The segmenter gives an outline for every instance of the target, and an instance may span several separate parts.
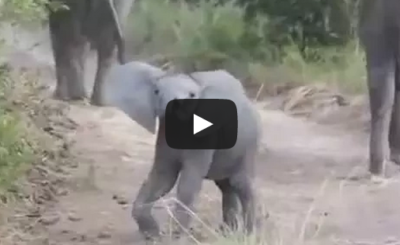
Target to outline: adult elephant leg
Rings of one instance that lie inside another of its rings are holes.
[[[114,59],[116,51],[115,46],[116,45],[114,37],[112,34],[114,29],[108,27],[102,33],[100,38],[97,43],[97,56],[98,54],[97,61],[98,59],[97,70],[93,90],[91,98],[91,104],[99,106],[103,105],[103,91],[102,91],[105,78],[111,67]]]
[[[75,100],[84,99],[86,96],[84,85],[84,67],[86,55],[87,42],[85,38],[81,33],[81,24],[77,14],[73,12],[76,9],[71,9],[71,11],[63,11],[51,12],[49,15],[49,26],[53,53],[56,69],[56,76],[57,82],[54,96],[59,99],[66,100]]]
[[[398,45],[396,60],[395,77],[395,96],[390,127],[389,139],[390,149],[390,158],[395,164],[400,165],[400,45]]]
[[[388,149],[388,137],[392,108],[394,100],[395,81],[395,63],[394,54],[392,51],[393,43],[390,43],[384,35],[378,36],[371,36],[366,40],[364,41],[366,54],[367,66],[367,78],[369,94],[371,118],[371,122],[370,145],[369,144],[370,156],[369,171],[375,175],[382,175],[384,171],[384,163],[387,157]]]

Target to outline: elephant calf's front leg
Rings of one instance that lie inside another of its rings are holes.
[[[179,173],[179,169],[175,166],[173,166],[167,162],[156,162],[153,167],[149,175],[147,180],[143,183],[140,189],[136,199],[133,204],[132,215],[136,221],[138,225],[140,232],[144,235],[146,239],[150,239],[158,237],[160,234],[160,230],[158,225],[151,213],[151,211],[155,201],[156,201],[168,193],[173,187],[175,183]]]
[[[191,219],[191,214],[193,211],[193,204],[200,191],[202,186],[203,176],[198,172],[196,168],[192,167],[188,167],[182,171],[179,180],[177,188],[177,196],[178,202],[176,204],[174,212],[175,220],[178,224],[178,229],[174,232],[178,237],[183,231],[189,227]]]

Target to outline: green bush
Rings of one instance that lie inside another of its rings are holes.
[[[268,18],[270,21],[267,39],[276,46],[281,47],[288,45],[295,44],[300,50],[305,58],[313,60],[313,56],[309,57],[302,51],[306,48],[324,46],[322,47],[341,46],[345,46],[349,41],[355,37],[358,15],[358,10],[361,0],[338,0],[334,1],[318,0],[237,0],[236,3],[244,8],[246,13],[246,20],[251,21],[261,15]],[[199,0],[187,0],[185,1],[194,4],[199,2]],[[219,5],[231,0],[218,0]]]
[[[3,21],[13,22],[15,24],[36,21],[45,19],[46,15],[46,6],[49,0],[3,0],[0,4],[0,20]]]
[[[20,117],[19,111],[14,108],[10,99],[16,81],[11,81],[9,70],[5,65],[0,66],[0,192],[6,191],[20,175],[25,170],[28,168],[34,159],[34,152],[29,139],[29,134],[24,121]],[[8,23],[19,24],[30,23],[44,20],[46,17],[47,5],[51,8],[61,6],[59,5],[48,5],[48,0],[4,0],[0,2],[0,23]]]
[[[352,92],[362,91],[364,83],[364,67],[362,53],[357,50],[354,40],[342,46],[307,45],[301,49],[295,42],[290,42],[280,45],[275,42],[277,29],[274,21],[264,15],[255,15],[250,20],[245,18],[246,14],[244,9],[231,1],[220,2],[203,0],[190,3],[183,1],[153,0],[139,1],[131,18],[130,36],[133,40],[133,52],[136,58],[146,58],[153,56],[167,56],[177,65],[190,70],[200,70],[224,68],[240,78],[250,78],[259,82],[277,83],[294,82],[302,83],[319,82],[326,82],[337,85]]]
[[[264,42],[263,34],[261,30],[267,20],[259,20],[250,27],[244,21],[244,10],[231,2],[215,7],[215,3],[211,1],[201,1],[195,7],[184,2],[174,2],[158,0],[139,1],[132,16],[132,34],[134,46],[134,53],[139,53],[143,56],[149,56],[161,54],[174,58],[175,63],[185,66],[193,66],[197,70],[228,67],[242,67],[248,61],[273,59],[273,50],[268,48],[268,44]]]
[[[29,135],[27,135],[27,131],[21,119],[14,109],[11,108],[8,97],[11,93],[12,84],[7,69],[1,66],[0,73],[0,192],[2,192],[8,188],[30,164],[32,162],[34,155],[33,151],[29,143]]]
[[[357,47],[357,43],[351,42],[344,47],[335,47],[314,49],[312,52],[318,53],[320,58],[312,62],[307,62],[295,47],[287,48],[285,52],[288,53],[283,60],[281,66],[290,71],[291,74],[295,74],[297,81],[304,84],[311,83],[322,83],[327,84],[351,93],[360,93],[365,92],[366,87],[365,78],[365,72],[364,53],[359,51]]]

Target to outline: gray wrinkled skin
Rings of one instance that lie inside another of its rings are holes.
[[[154,202],[168,193],[177,181],[177,199],[187,207],[193,210],[193,204],[201,189],[203,179],[212,179],[222,192],[223,223],[234,231],[238,228],[237,217],[240,205],[242,209],[242,220],[246,232],[252,233],[254,225],[255,199],[252,185],[254,161],[261,135],[260,119],[258,114],[251,102],[246,96],[238,80],[224,71],[199,72],[195,74],[198,79],[194,80],[190,76],[182,74],[169,75],[157,68],[140,62],[132,62],[124,65],[116,65],[109,74],[107,78],[106,100],[108,105],[118,107],[133,119],[151,132],[155,133],[155,118],[159,118],[160,124],[157,136],[154,160],[151,170],[146,180],[142,185],[133,204],[132,215],[136,221],[141,232],[148,239],[158,237],[160,233],[159,227],[151,212]],[[210,98],[229,99],[236,103],[238,114],[238,136],[236,145],[232,149],[220,150],[178,150],[170,148],[166,143],[164,136],[164,117],[166,103],[175,98]],[[175,216],[180,224],[185,228],[189,227],[191,217],[181,205],[177,204],[174,211]],[[178,229],[177,234],[182,231]]]
[[[89,44],[96,49],[98,58],[97,70],[95,80],[91,101],[95,105],[101,105],[102,101],[102,88],[105,77],[111,66],[115,55],[115,48],[117,45],[117,55],[118,61],[122,64],[126,62],[125,53],[124,37],[123,33],[126,20],[135,0],[61,0],[70,10],[49,11],[49,27],[52,45],[53,54],[55,62],[57,83],[54,95],[56,98],[64,100],[78,100],[86,98],[87,96],[84,86],[84,81],[85,61]]]
[[[373,174],[378,175],[382,175],[384,171],[384,163],[387,158],[390,150],[390,159],[397,164],[400,164],[400,14],[400,1],[396,0],[364,0],[362,4],[360,22],[359,36],[366,53],[366,57],[367,79],[369,92],[371,119],[370,150],[370,158],[369,171]]]

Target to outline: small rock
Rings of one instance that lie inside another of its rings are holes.
[[[27,217],[32,218],[37,218],[41,216],[40,212],[35,210],[36,211],[32,211],[26,214]]]
[[[111,232],[108,230],[102,230],[104,231],[100,231],[98,235],[98,238],[101,239],[107,239],[111,238]]]
[[[39,222],[42,223],[42,224],[47,226],[48,225],[53,225],[57,223],[60,219],[59,215],[53,214],[55,215],[50,215],[44,216],[41,218]]]
[[[60,189],[57,191],[57,195],[60,196],[66,196],[68,194],[68,190],[66,189]]]
[[[68,214],[68,218],[69,220],[75,222],[80,221],[83,219],[76,214],[77,213],[72,212]]]
[[[6,204],[8,200],[6,196],[4,195],[0,195],[0,201],[5,204]]]
[[[69,167],[72,168],[78,168],[79,164],[78,162],[71,162],[70,164],[69,162]]]
[[[113,196],[114,201],[115,199],[116,201],[119,205],[124,205],[128,204],[128,202],[126,198],[119,196],[115,194]]]
[[[82,234],[83,235],[77,235],[71,238],[71,241],[76,241],[83,242],[87,240],[87,239],[86,235]]]

